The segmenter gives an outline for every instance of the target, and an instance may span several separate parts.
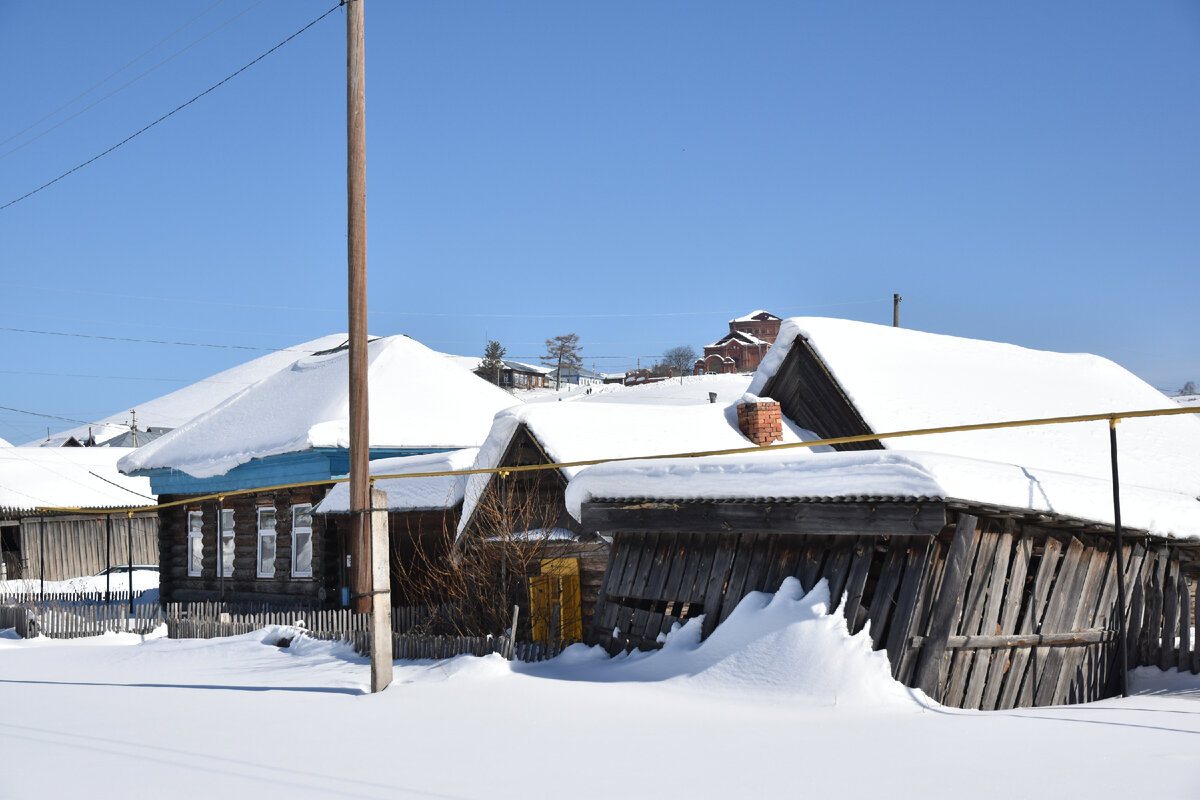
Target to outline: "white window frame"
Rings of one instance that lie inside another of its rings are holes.
[[[274,506],[260,506],[256,508],[257,544],[256,551],[257,577],[270,579],[275,577],[275,564],[278,554],[278,539],[277,530],[278,520]],[[264,564],[263,555],[263,540],[268,537],[272,538],[274,542],[272,558],[268,564]],[[264,514],[270,514],[273,520],[272,526],[268,529],[263,528],[263,518]],[[263,567],[268,567],[267,571]]]
[[[203,568],[203,511],[188,511],[187,516],[187,537],[186,568],[188,577],[201,577]],[[193,569],[193,546],[198,552],[200,563],[199,569]],[[193,520],[198,523],[194,528]]]
[[[312,567],[312,540],[313,535],[311,515],[313,507],[311,503],[296,505],[292,507],[291,544],[291,577],[311,578],[313,574]],[[307,571],[298,570],[297,555],[300,549],[297,545],[297,536],[308,536],[309,562]],[[303,526],[298,524],[298,520],[301,515],[308,515],[310,524]]]
[[[220,520],[220,541],[219,556],[217,565],[218,577],[231,578],[234,572],[235,555],[234,551],[236,544],[233,509],[222,508]],[[229,542],[229,552],[228,564],[225,560],[226,552],[225,546],[227,538]]]

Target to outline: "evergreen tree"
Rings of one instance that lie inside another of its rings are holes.
[[[507,350],[497,341],[488,340],[482,361],[475,373],[498,386],[500,382],[500,375],[503,368],[503,358]]]

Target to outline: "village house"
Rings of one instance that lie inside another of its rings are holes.
[[[704,347],[702,357],[695,362],[694,374],[715,374],[749,372],[756,370],[775,340],[780,328],[781,319],[763,310],[757,310],[728,322],[730,331],[720,339]]]
[[[56,581],[96,574],[111,566],[158,563],[157,518],[153,511],[130,514],[117,509],[153,505],[155,501],[148,479],[121,475],[116,466],[119,459],[134,451],[130,448],[100,447],[76,448],[0,447],[0,580],[18,579]],[[72,512],[47,511],[64,507]],[[96,512],[112,508],[111,515]]]
[[[333,605],[347,601],[348,572],[344,531],[312,511],[349,467],[347,348],[342,346],[299,359],[238,395],[122,459],[119,466],[127,474],[147,477],[162,503],[179,503],[159,509],[162,602],[213,600]],[[394,336],[368,343],[370,460],[456,451],[482,443],[495,413],[515,403],[511,396],[408,337]]]
[[[1200,554],[1200,419],[1173,416],[1127,419],[1117,427],[1124,547],[1117,553],[1108,421],[950,433],[837,444],[834,452],[777,450],[745,455],[604,464],[582,470],[567,487],[567,506],[583,531],[613,538],[613,547],[593,619],[592,638],[613,648],[658,648],[660,634],[700,614],[705,637],[751,591],[774,592],[785,578],[796,578],[807,591],[823,580],[852,632],[867,631],[874,649],[886,650],[895,678],[950,706],[985,709],[1089,701],[1120,692],[1118,574],[1122,577],[1128,663],[1200,672],[1200,653],[1190,647],[1196,612],[1195,572]],[[827,438],[933,427],[1173,407],[1162,394],[1110,361],[1085,354],[1061,354],[841,320],[789,319],[739,412],[767,445],[778,417]]]

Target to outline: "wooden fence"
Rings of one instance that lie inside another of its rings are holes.
[[[42,592],[25,590],[7,592],[0,589],[0,604],[11,605],[26,605],[44,602],[60,604],[128,604],[131,598],[131,593],[126,591],[100,592]],[[132,592],[132,598],[135,604],[144,592]]]
[[[21,638],[33,638],[41,634],[50,638],[67,639],[96,636],[108,632],[130,632],[146,635],[162,624],[158,602],[134,602],[131,611],[128,603],[83,603],[72,601],[54,601],[18,603],[9,603],[5,600],[6,605],[0,605],[0,628],[14,628]]]

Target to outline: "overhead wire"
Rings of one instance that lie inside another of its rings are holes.
[[[40,186],[0,206],[0,212],[38,193],[109,154],[197,101],[256,64],[342,7],[340,2],[294,33],[242,67],[208,88],[99,154],[79,164]]]

